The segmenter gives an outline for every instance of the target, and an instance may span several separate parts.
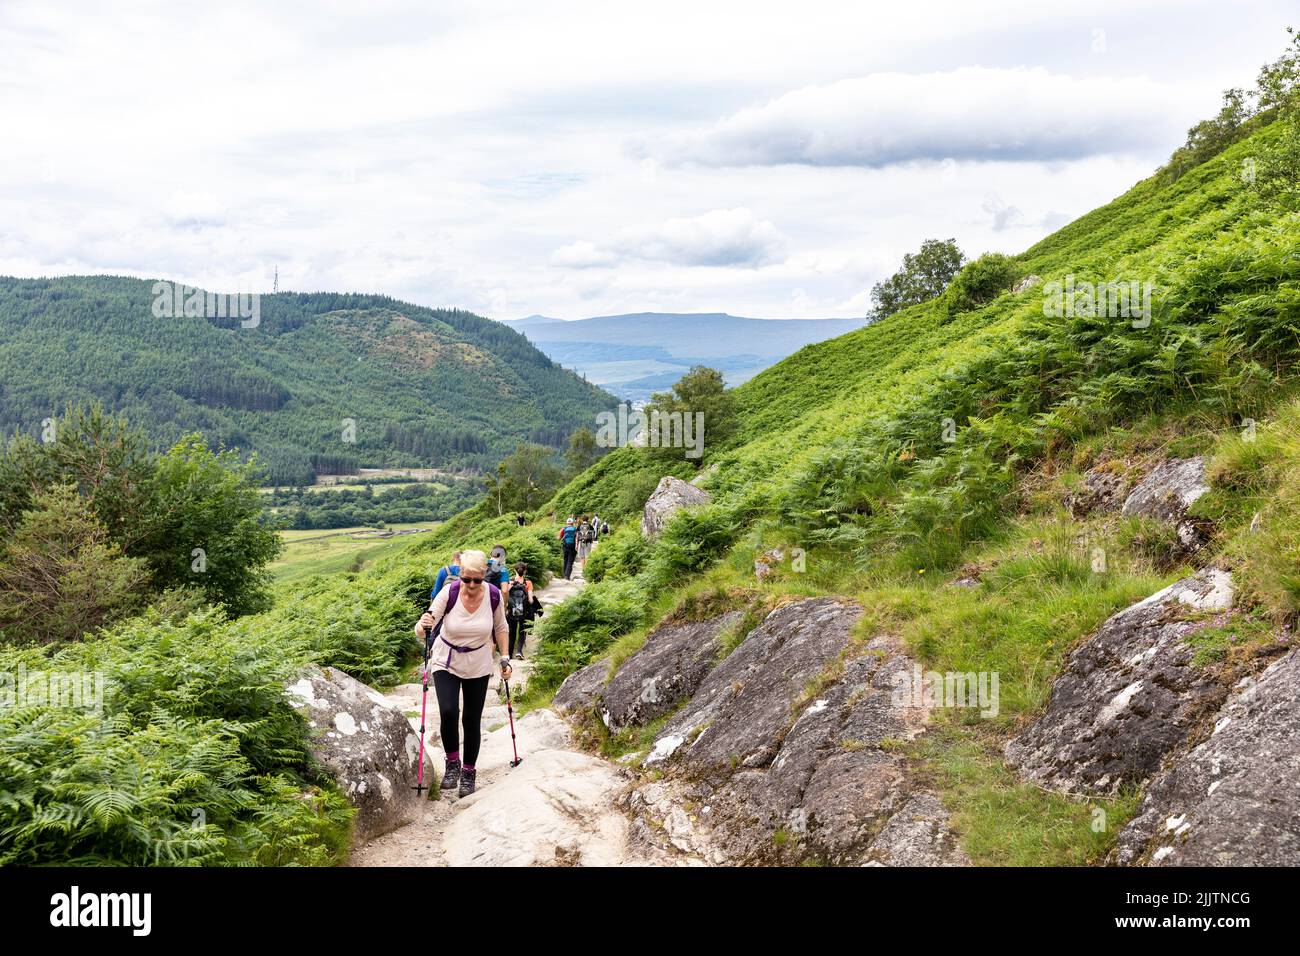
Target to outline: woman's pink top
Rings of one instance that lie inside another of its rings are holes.
[[[486,583],[480,607],[472,614],[466,610],[466,588],[462,583],[456,604],[448,615],[446,607],[451,591],[450,585],[441,589],[429,608],[435,623],[443,621],[439,637],[434,640],[430,655],[430,663],[433,670],[446,670],[458,677],[468,679],[484,677],[492,673],[494,662],[493,643],[494,633],[500,642],[507,640],[508,630],[504,610],[504,600],[500,601],[494,615]]]

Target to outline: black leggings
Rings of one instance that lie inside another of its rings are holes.
[[[462,764],[474,767],[481,744],[480,725],[488,688],[490,675],[474,678],[460,678],[445,670],[438,669],[432,673],[440,715],[440,732],[442,745],[445,752],[450,753],[461,750],[457,722],[461,693],[464,697],[463,723],[464,733],[464,745],[461,755]]]
[[[509,631],[509,653],[512,658],[516,653],[522,655],[526,638],[526,629],[528,622],[525,618],[517,620],[508,618],[507,620]]]

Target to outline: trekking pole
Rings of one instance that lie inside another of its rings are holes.
[[[432,629],[426,629],[425,638],[425,650],[422,671],[422,701],[419,734],[419,759],[417,769],[417,784],[414,788],[417,792],[417,797],[421,795],[424,789],[431,789],[423,786],[423,757],[425,738],[425,720],[427,700],[429,669],[429,661],[432,643]]]
[[[512,702],[508,680],[506,680],[503,673],[502,678],[506,693],[508,715],[510,726],[514,759],[510,764],[512,768],[517,767],[522,761],[518,754],[513,716]]]

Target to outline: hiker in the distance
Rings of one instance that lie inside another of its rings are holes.
[[[585,563],[589,555],[594,539],[594,534],[592,524],[584,514],[578,526],[578,550],[577,559]]]
[[[564,558],[564,567],[563,574],[566,580],[571,579],[573,566],[577,551],[577,530],[573,517],[569,517],[564,527],[557,533],[557,537],[562,543]]]
[[[525,515],[521,513],[517,517],[517,522],[518,526],[522,527],[526,524],[526,520]]]
[[[601,524],[599,516],[597,514],[593,514],[592,520],[593,538],[593,542],[598,541],[600,536],[600,532]]]
[[[460,579],[460,563],[463,552],[457,551],[452,554],[452,561],[440,569],[430,595],[431,602],[436,597],[448,581]]]
[[[496,585],[504,592],[510,581],[511,577],[507,562],[506,551],[502,545],[498,545],[493,548],[489,559],[487,579],[488,583]]]
[[[522,661],[527,628],[535,617],[542,615],[543,611],[541,603],[534,592],[532,583],[527,577],[527,564],[519,561],[515,566],[515,572],[505,592],[506,598],[506,616],[509,629],[509,653],[512,658]]]
[[[415,626],[416,635],[425,636],[438,626],[438,633],[432,640],[429,662],[439,708],[441,741],[446,754],[445,770],[441,786],[445,789],[458,786],[458,796],[465,797],[475,792],[476,763],[481,743],[481,719],[495,657],[504,680],[511,677],[508,649],[508,629],[500,590],[485,581],[487,561],[482,551],[466,551],[459,555],[460,578],[439,592]],[[464,711],[459,711],[463,693]],[[458,715],[464,733],[461,739]]]

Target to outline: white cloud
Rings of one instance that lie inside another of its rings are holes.
[[[956,236],[966,253],[1017,252],[1146,176],[1218,102],[1218,90],[1251,82],[1260,63],[1279,54],[1295,0],[1253,0],[1249,17],[1213,0],[987,0],[939,0],[893,5],[753,0],[740,4],[663,0],[652,8],[585,0],[555,6],[508,0],[452,5],[409,0],[136,4],[130,11],[91,0],[0,2],[0,102],[5,103],[6,135],[0,138],[0,274],[107,273],[168,278],[221,290],[268,290],[278,265],[281,289],[373,292],[505,318],[534,313],[572,317],[642,310],[720,311],[775,318],[862,315],[865,292],[925,238]],[[764,164],[740,166],[661,161],[680,146],[719,151],[714,161],[733,163],[737,149]],[[880,105],[847,95],[864,76],[891,77]],[[1131,153],[1098,155],[1093,131],[1136,137]],[[964,68],[1001,78],[954,91],[952,76]],[[790,102],[802,90],[809,106],[778,115],[758,104]],[[890,151],[933,160],[867,166]],[[734,144],[713,135],[746,133],[734,121],[752,113],[756,124]],[[1106,51],[1091,49],[1096,27],[1106,29]],[[650,147],[633,157],[626,145],[637,136]],[[986,161],[1004,140],[1009,161]],[[933,84],[935,104],[914,94]],[[854,164],[825,165],[839,154]]]
[[[918,74],[881,73],[800,89],[738,112],[705,131],[667,142],[661,149],[665,160],[719,166],[790,164],[879,167],[920,160],[1072,160],[1088,156],[1141,154],[1167,141],[1180,128],[1177,119],[1187,98],[1176,86],[1155,83],[1143,77],[1075,77],[1053,73],[1041,67],[1005,69],[968,67],[950,71]]]
[[[617,257],[612,252],[598,248],[588,240],[578,240],[554,251],[551,256],[551,262],[556,265],[571,268],[585,268],[611,266],[617,262]]]
[[[557,265],[573,267],[609,266],[627,259],[641,260],[685,266],[759,266],[778,261],[786,241],[772,222],[758,219],[749,208],[714,209],[696,217],[670,219],[653,226],[640,226],[623,229],[606,244],[599,247],[587,240],[580,240],[557,249],[550,260]]]

